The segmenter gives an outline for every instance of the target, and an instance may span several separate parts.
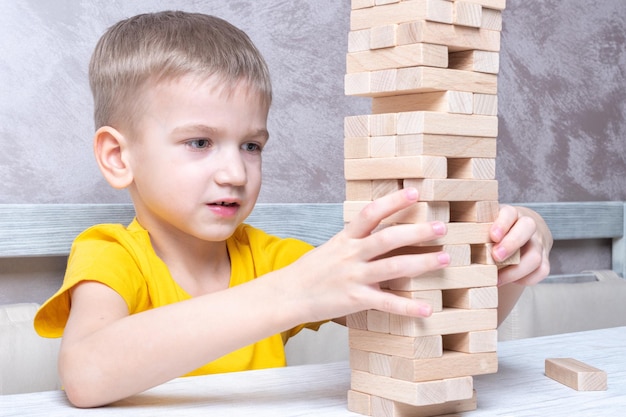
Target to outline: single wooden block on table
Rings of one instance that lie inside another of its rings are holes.
[[[354,349],[371,352],[375,352],[389,355],[414,359],[417,358],[425,358],[440,357],[443,353],[442,336],[438,335],[422,337],[414,337],[394,335],[386,333],[377,333],[355,328],[349,326],[349,348]]]
[[[578,391],[601,391],[607,389],[607,376],[606,372],[572,358],[549,358],[545,360],[545,375],[551,378]]]
[[[424,405],[439,404],[450,401],[468,399],[472,397],[473,393],[473,381],[471,376],[432,381],[425,381],[416,383],[372,374],[365,372],[353,370],[351,376],[351,389],[357,391],[412,405],[420,406]]]

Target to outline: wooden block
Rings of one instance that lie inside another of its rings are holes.
[[[420,43],[411,44],[357,52],[349,52],[346,57],[346,69],[347,73],[353,73],[418,66],[424,66],[446,68],[448,67],[448,48],[444,45],[439,45]],[[370,38],[370,47],[373,44]],[[374,27],[370,33],[374,33]]]
[[[440,357],[443,352],[441,335],[436,335],[424,337],[411,337],[371,332],[361,329],[349,327],[349,344],[350,348],[396,356],[410,358],[421,358]]]
[[[495,158],[448,158],[448,178],[461,179],[494,180],[495,178]],[[481,201],[485,199],[477,199]]]
[[[464,136],[421,134],[414,134],[412,135],[398,135],[396,138],[396,150],[397,156],[408,156],[427,155],[453,157],[473,157],[496,158],[496,142],[495,138]]]
[[[347,406],[348,410],[357,413],[368,416],[371,416],[371,395],[351,390],[348,390],[347,397]]]
[[[395,82],[389,90],[377,90],[373,92],[372,96],[381,95],[391,95],[386,91],[406,94],[422,92],[447,90],[489,94],[497,94],[497,76],[492,74],[444,68],[424,67],[414,67],[410,68],[401,68],[397,70]]]
[[[358,370],[366,372],[370,372],[369,359],[369,352],[363,350],[355,349],[349,349],[349,360],[350,368],[354,370]]]
[[[375,5],[375,0],[351,0],[351,9],[358,9],[372,7]]]
[[[346,316],[346,325],[349,329],[362,330],[367,330],[367,311],[363,311],[359,312],[353,313]]]
[[[384,376],[391,377],[391,360],[392,356],[378,353],[371,352],[367,352],[369,360],[369,372],[375,375],[379,375]]]
[[[397,3],[403,0],[375,0],[375,4],[376,6],[388,4]]]
[[[348,159],[357,158],[366,158],[370,157],[370,137],[346,137],[344,140],[344,158]]]
[[[549,358],[545,360],[545,375],[551,378],[578,391],[600,391],[607,390],[607,376],[606,372],[572,358]]]
[[[498,184],[496,180],[474,180],[452,179],[406,179],[404,182],[404,188],[413,187],[419,190],[419,197],[421,201],[466,201],[489,200],[497,200],[498,196]]]
[[[443,335],[468,332],[482,330],[489,330],[497,328],[497,309],[482,309],[472,310],[449,308],[445,308],[440,312],[434,313],[428,318],[411,317],[390,314],[390,334],[415,337],[428,336],[439,334]]]
[[[497,116],[498,112],[498,104],[497,95],[489,94],[479,94],[475,93],[473,96],[473,107],[472,112],[476,114],[492,116]]]
[[[493,243],[486,243],[488,244],[476,245],[472,245],[471,252],[472,262],[478,264],[492,265],[496,265],[500,267],[519,264],[521,255],[520,251],[518,250],[506,259],[502,261],[498,262],[493,259],[492,255],[493,247]]]
[[[467,2],[474,3],[483,6],[484,8],[488,8],[492,9],[501,10],[505,9],[506,4],[506,0],[464,0]],[[458,0],[453,0],[456,1]]]
[[[449,223],[447,226],[447,233],[446,235],[431,241],[426,242],[418,246],[451,245],[469,243],[467,244],[489,243],[491,240],[489,233],[491,227],[491,223]]]
[[[495,221],[496,218],[499,212],[499,202],[494,200],[495,201],[457,202],[450,202],[450,222],[470,222],[489,223]]]
[[[441,221],[445,223],[449,221],[449,202],[418,202],[384,219],[380,224],[413,223],[417,223],[433,221]],[[372,201],[344,201],[344,221],[349,222],[353,220],[367,204]]]
[[[466,244],[450,244],[452,245],[428,246],[407,246],[395,249],[381,256],[380,258],[394,256],[413,254],[423,254],[444,251],[448,253],[450,257],[450,263],[449,267],[469,266],[471,262],[471,254],[470,245]]]
[[[373,191],[372,180],[347,180],[346,183],[346,199],[353,201],[372,201]]]
[[[398,135],[421,134],[458,135],[467,136],[490,137],[497,137],[498,131],[498,118],[493,116],[455,114],[450,114],[438,112],[416,111],[398,113],[397,118],[397,131]]]
[[[477,408],[476,392],[474,391],[472,398],[464,400],[459,400],[436,404],[421,406],[413,406],[384,398],[375,396],[370,396],[370,409],[372,417],[426,417],[453,414],[474,410]]]
[[[481,5],[466,1],[454,1],[453,24],[477,28],[480,28],[482,24],[482,9]]]
[[[351,374],[351,389],[357,391],[362,392],[400,402],[407,404],[419,406],[423,405],[440,404],[445,402],[472,398],[473,393],[473,381],[471,376],[433,381],[428,381],[415,383],[382,376],[374,375],[365,372],[353,370]]]
[[[357,115],[353,116],[348,116],[344,118],[344,137],[349,138],[367,137],[370,136],[370,115]]]
[[[472,265],[468,267],[450,267],[435,271],[428,272],[417,277],[405,278],[400,278],[389,281],[389,288],[393,290],[416,291],[420,290],[464,288],[490,286],[497,285],[498,280],[497,273],[497,267],[494,265]]]
[[[474,109],[473,100],[473,94],[468,92],[448,91],[436,91],[438,92],[423,93],[395,96],[372,98],[372,113],[376,114],[380,113],[418,111],[429,111],[455,113],[468,114],[472,114]]]
[[[348,33],[348,53],[350,53],[369,50],[371,47],[371,33],[370,29],[363,29],[365,30],[352,31]]]
[[[355,159],[348,159],[344,160],[344,174],[346,180],[383,179],[422,178],[445,178],[447,174],[447,165],[446,158],[433,156],[416,156],[412,157],[377,158]]]
[[[375,158],[382,157],[392,157],[396,156],[396,135],[390,135],[388,136],[374,136],[369,139],[369,145],[370,153],[369,157]]]
[[[500,51],[500,30],[478,29],[454,25],[423,21],[418,21],[420,20],[399,24],[396,33],[396,41],[398,45],[417,43],[430,43],[447,45],[450,51],[474,50],[495,51]]]
[[[452,69],[468,71],[474,71],[491,74],[497,74],[499,71],[499,53],[491,51],[470,50],[451,53],[449,56],[449,60],[448,67]]]
[[[397,128],[397,123],[398,115],[395,113],[387,113],[383,114],[377,114],[369,115],[369,136],[373,137],[378,136],[392,136],[396,134]]]
[[[424,20],[435,21],[445,23],[452,23],[453,8],[451,3],[444,0],[413,0],[411,1],[404,1],[397,3],[377,6],[372,8],[368,8],[352,9],[350,16],[350,30],[357,30],[379,26],[419,20]]]
[[[378,26],[374,27],[369,30],[369,41],[370,49],[374,49],[387,48],[393,47],[397,45],[397,24],[393,24],[389,25]]]
[[[442,337],[445,350],[449,350],[470,353],[492,352],[496,352],[498,340],[497,339],[497,330],[493,330],[475,331],[455,334],[445,335]]]
[[[442,357],[437,358],[417,359],[410,359],[398,357],[389,357],[389,365],[385,364],[389,371],[391,377],[403,380],[415,382],[428,381],[466,376],[472,376],[495,373],[498,368],[498,360],[496,352],[475,353],[474,354],[452,351],[444,351]]]
[[[367,330],[380,333],[390,333],[390,313],[376,310],[367,310]]]
[[[345,94],[349,96],[379,97],[439,91],[462,91],[486,94],[497,94],[497,75],[493,74],[444,68],[426,67],[425,66],[365,72],[349,73],[345,75]]]
[[[442,311],[443,307],[442,298],[442,290],[409,291],[386,290],[387,291],[401,297],[427,302],[432,308],[432,312],[438,312]]]
[[[498,289],[495,285],[491,287],[484,287],[461,289],[453,289],[443,291],[443,305],[448,308],[473,309],[484,309],[497,308],[498,304]]]
[[[372,180],[372,199],[374,200],[394,192],[402,189],[402,181],[400,180],[390,179],[392,180]]]
[[[502,14],[501,10],[496,10],[487,8],[483,8],[482,17],[481,28],[488,29],[486,30],[501,31],[502,29]]]

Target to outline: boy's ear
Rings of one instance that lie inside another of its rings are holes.
[[[96,160],[103,175],[109,184],[116,189],[120,189],[128,187],[133,182],[133,176],[131,166],[129,163],[129,151],[126,137],[117,130],[109,126],[103,126],[96,131],[94,138],[94,151]]]

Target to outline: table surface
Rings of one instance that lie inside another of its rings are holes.
[[[503,342],[499,344],[499,371],[495,374],[476,376],[473,381],[478,397],[478,409],[461,415],[469,417],[486,416],[518,417],[523,416],[626,416],[626,327],[615,328]],[[177,379],[110,406],[86,411],[70,407],[62,391],[0,396],[0,416],[73,416],[77,415],[110,416],[194,416],[198,415],[267,416],[360,416],[346,409],[346,393],[350,384],[349,365],[345,362],[309,365],[254,371]],[[571,357],[606,371],[608,376],[608,390],[579,392],[544,376],[544,359],[552,357]]]

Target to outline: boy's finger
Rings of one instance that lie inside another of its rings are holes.
[[[368,268],[364,271],[366,275],[363,280],[368,285],[398,278],[419,276],[427,272],[437,270],[445,267],[450,264],[450,255],[445,252],[432,252],[434,253],[398,255],[372,261],[368,264]]]
[[[376,200],[367,205],[358,215],[354,220],[347,224],[345,230],[348,236],[352,238],[362,238],[368,236],[380,223],[385,218],[409,206],[418,201],[418,191],[414,188],[407,188],[387,195]]]
[[[414,246],[437,239],[446,234],[447,228],[444,222],[435,221],[427,223],[402,224],[390,226],[371,234],[362,240],[360,251],[361,258],[368,260],[385,254],[399,248]]]

